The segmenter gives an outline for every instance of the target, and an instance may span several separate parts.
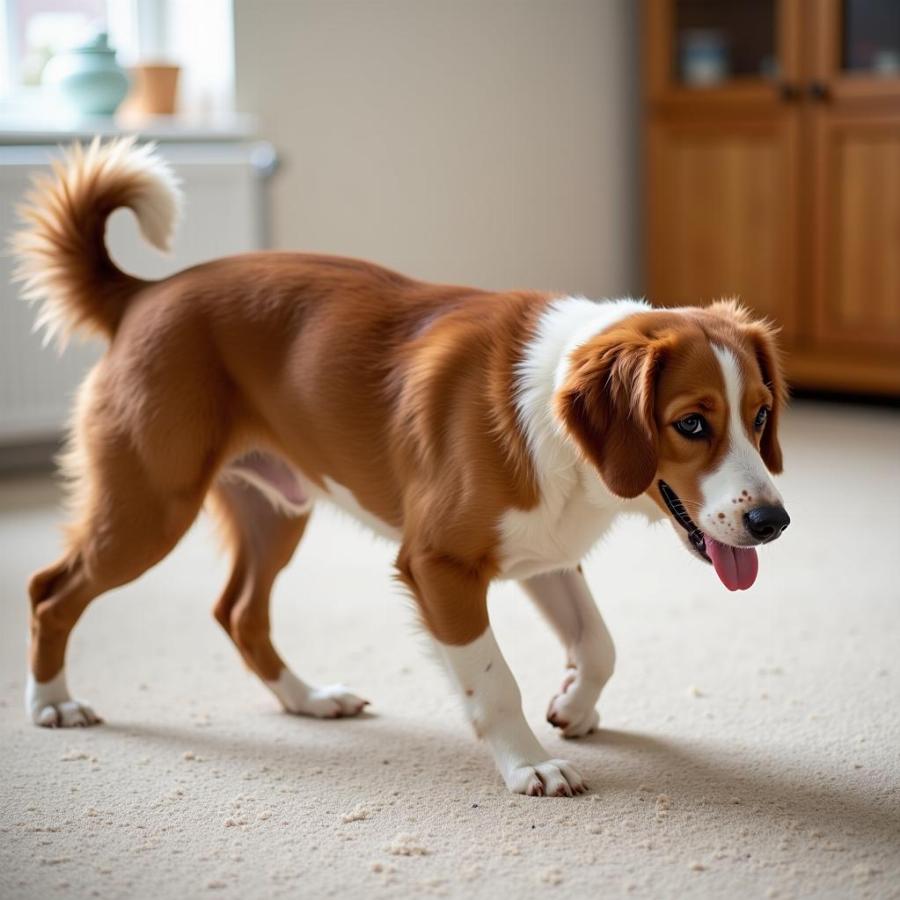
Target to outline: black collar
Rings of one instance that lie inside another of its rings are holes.
[[[660,493],[669,510],[675,519],[685,530],[691,543],[704,558],[709,559],[706,550],[704,533],[693,521],[687,512],[682,501],[670,486],[660,478],[658,485]]]

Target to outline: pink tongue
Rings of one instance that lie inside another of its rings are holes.
[[[706,551],[720,580],[730,591],[745,590],[752,586],[756,579],[758,571],[758,560],[756,550],[752,548],[745,548],[733,547],[719,542],[706,535],[705,539],[706,543]]]

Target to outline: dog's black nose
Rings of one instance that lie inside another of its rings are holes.
[[[772,541],[779,537],[790,523],[790,518],[783,506],[759,506],[747,512],[744,517],[746,528],[754,538],[764,543]]]

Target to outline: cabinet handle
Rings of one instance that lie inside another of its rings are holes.
[[[808,91],[810,98],[818,102],[826,102],[830,100],[830,90],[827,84],[817,81],[813,81],[809,86]]]
[[[788,82],[784,82],[779,85],[779,93],[782,100],[786,102],[796,102],[800,97],[801,93],[800,88],[796,85]]]

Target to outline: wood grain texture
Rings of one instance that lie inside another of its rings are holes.
[[[680,117],[657,118],[650,128],[650,162],[648,198],[649,251],[648,263],[651,298],[665,304],[693,304],[735,295],[760,314],[773,318],[790,334],[794,326],[795,218],[796,125],[789,117],[772,115],[753,120],[740,118],[698,123],[686,122]]]
[[[733,293],[757,311],[782,324],[790,377],[801,387],[900,395],[900,154],[900,79],[842,69],[842,9],[839,0],[781,0],[777,10],[780,83],[757,78],[734,79],[700,91],[680,86],[672,76],[674,0],[644,0],[644,25],[646,125],[645,274],[652,300],[663,303],[695,303]],[[779,85],[797,89],[783,96]]]
[[[813,206],[815,245],[812,277],[816,343],[822,347],[862,346],[876,350],[900,349],[900,259],[896,250],[900,245],[900,116],[833,111],[822,111],[815,123],[815,154]]]

